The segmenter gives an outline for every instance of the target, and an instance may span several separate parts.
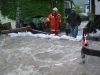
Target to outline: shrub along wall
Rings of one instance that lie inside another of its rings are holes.
[[[16,10],[18,6],[18,1],[20,1],[19,5],[21,9],[20,18],[21,19],[25,19],[25,18],[39,15],[46,16],[47,17],[52,11],[51,7],[50,6],[51,0],[0,0],[2,4],[1,12],[3,16],[8,16],[9,19],[15,20],[16,18]],[[64,0],[56,0],[57,1],[56,4],[56,6],[61,14],[62,18],[62,22],[64,22],[65,11],[64,6]],[[52,0],[54,1],[56,1],[54,0]]]

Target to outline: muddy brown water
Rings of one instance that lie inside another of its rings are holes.
[[[85,57],[86,62],[84,65],[81,61],[81,58],[77,58],[78,57],[80,57],[81,53],[81,49],[82,47],[81,42],[68,40],[58,39],[49,39],[35,38],[30,36],[22,37],[24,36],[16,37],[4,36],[0,36],[0,75],[100,75],[100,57],[86,55],[86,59]],[[90,46],[88,47],[92,48],[99,49],[100,43],[98,42],[88,41],[90,42]],[[54,65],[57,64],[59,65]],[[81,26],[80,28],[82,28]],[[80,32],[79,34],[81,34]],[[76,57],[77,59],[75,59]]]

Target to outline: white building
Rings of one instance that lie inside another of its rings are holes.
[[[90,12],[94,13],[95,15],[99,15],[100,17],[100,0],[88,0],[90,1],[89,6],[90,4]]]

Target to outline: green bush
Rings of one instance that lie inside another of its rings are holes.
[[[94,23],[95,19],[95,17],[94,13],[88,12],[88,16],[92,23]]]
[[[77,14],[81,13],[82,11],[80,7],[81,6],[75,5],[73,8]]]
[[[3,16],[7,16],[9,19],[16,20],[16,10],[18,6],[18,1],[20,1],[19,5],[21,10],[19,11],[21,11],[20,15],[20,19],[22,20],[26,18],[39,15],[47,17],[51,12],[52,10],[50,6],[51,0],[0,0],[0,1],[2,4],[1,12]],[[56,6],[61,14],[62,18],[62,22],[64,22],[65,11],[64,6],[64,0],[54,0],[52,1],[57,1]]]

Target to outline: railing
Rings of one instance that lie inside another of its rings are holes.
[[[87,39],[90,40],[100,41],[100,36],[90,36],[89,33],[93,32],[97,31],[95,29],[100,21],[100,17],[96,22],[92,24],[91,21],[91,19],[83,29],[83,38],[84,40],[84,36],[87,35]],[[96,31],[94,31],[94,30],[95,30]]]
[[[91,26],[91,21],[89,21],[85,27],[84,29],[83,27],[83,42],[86,42],[84,41],[89,40],[100,41],[100,36],[95,37],[97,36],[93,37],[94,36],[89,36],[88,32],[89,34],[91,29],[92,31],[98,24],[100,20],[100,17],[94,24],[91,28],[90,24]],[[85,63],[85,55],[97,56],[100,57],[100,48],[99,50],[95,50],[91,48],[91,49],[87,47],[89,46],[86,45],[85,47],[85,44],[88,44],[87,42],[85,43],[84,44],[81,50],[81,54],[82,62]]]

